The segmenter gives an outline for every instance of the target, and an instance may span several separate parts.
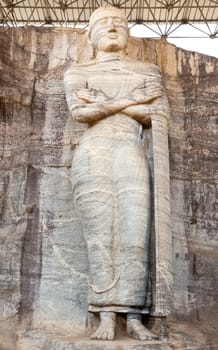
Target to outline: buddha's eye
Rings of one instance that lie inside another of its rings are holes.
[[[107,18],[103,18],[104,19],[101,19],[97,22],[102,25],[108,24],[107,23]]]
[[[114,18],[113,22],[115,23],[113,24],[120,24],[124,23],[123,19],[119,18]]]

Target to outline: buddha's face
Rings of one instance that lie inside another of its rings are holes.
[[[108,17],[102,18],[95,22],[91,30],[90,35],[91,42],[93,43],[95,49],[99,52],[117,52],[122,50],[126,48],[128,36],[128,28],[126,22],[122,18],[110,16],[112,17]]]

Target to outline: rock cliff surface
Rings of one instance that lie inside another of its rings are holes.
[[[0,348],[5,350],[22,349],[62,349],[61,345],[53,340],[49,342],[45,334],[80,334],[86,328],[87,290],[87,252],[80,225],[73,206],[70,176],[71,162],[73,151],[85,127],[70,120],[63,90],[63,71],[72,61],[81,60],[90,54],[86,45],[86,36],[83,31],[64,29],[26,28],[0,29],[0,156],[1,160],[0,177],[0,282]],[[173,237],[174,311],[169,325],[172,341],[176,340],[178,349],[195,345],[197,349],[214,348],[216,343],[218,280],[217,225],[217,109],[218,93],[217,89],[218,69],[217,59],[179,49],[165,42],[130,38],[128,51],[130,55],[159,65],[163,75],[171,109],[171,117],[169,128],[171,195],[171,217]],[[31,332],[25,333],[30,328]]]

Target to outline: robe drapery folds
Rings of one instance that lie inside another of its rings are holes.
[[[143,123],[120,113],[105,117],[88,128],[83,135],[73,157],[72,172],[75,205],[83,228],[89,254],[90,274],[89,311],[109,310],[120,312],[136,312],[149,313],[155,316],[166,316],[171,310],[172,285],[170,211],[169,192],[168,120],[169,116],[168,104],[159,70],[155,65],[141,63],[134,66],[128,63],[128,69],[123,61],[115,62],[107,61],[72,65],[65,73],[65,88],[68,105],[71,111],[83,104],[74,92],[86,88],[102,92],[110,98],[124,98],[130,94],[144,81],[149,89],[149,84],[157,84],[162,87],[162,95],[151,103],[146,105],[146,121],[150,116],[152,127],[152,182],[149,166],[142,141]]]

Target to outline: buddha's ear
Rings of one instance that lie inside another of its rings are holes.
[[[87,32],[87,37],[90,44],[91,41],[91,30],[90,28]]]
[[[89,32],[88,30],[86,34],[87,40],[87,46],[89,54],[89,58],[92,59],[95,57],[95,50],[93,45],[91,41],[91,30],[89,30]]]

